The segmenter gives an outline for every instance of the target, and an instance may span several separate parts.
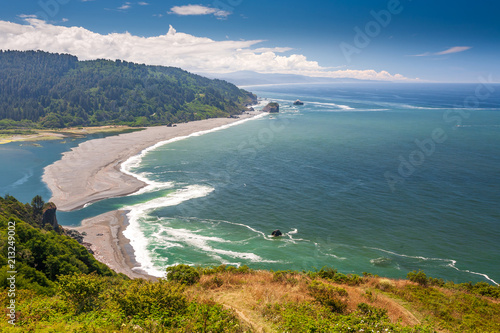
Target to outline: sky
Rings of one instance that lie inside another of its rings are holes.
[[[109,0],[34,0],[12,1],[1,0],[0,23],[0,50],[40,50],[77,55],[80,60],[99,59],[120,59],[139,63],[180,67],[192,72],[205,73],[224,73],[244,70],[265,73],[281,73],[323,77],[346,77],[362,79],[416,82],[480,82],[484,77],[490,82],[500,82],[500,21],[497,17],[500,12],[500,4],[496,0],[456,1],[422,0],[310,0],[306,1],[290,0],[213,0],[173,1],[155,0],[133,1]]]

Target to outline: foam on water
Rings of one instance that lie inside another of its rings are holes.
[[[120,171],[126,174],[134,177],[148,185],[146,187],[132,194],[141,194],[154,191],[159,189],[163,189],[172,187],[172,183],[169,182],[165,183],[155,182],[146,177],[147,173],[134,173],[133,170],[139,167],[143,159],[149,152],[167,144],[183,140],[191,137],[195,137],[229,128],[247,122],[247,121],[264,117],[266,113],[262,113],[253,117],[244,119],[208,130],[200,131],[184,136],[176,137],[168,140],[162,141],[141,151],[141,153],[131,157],[121,164]],[[256,107],[263,107],[264,102],[260,102]]]
[[[354,110],[354,108],[350,107],[350,106],[333,103],[315,102],[310,102],[309,100],[308,104],[320,105],[321,106],[333,107],[338,108],[344,110]]]
[[[477,275],[482,276],[486,279],[498,286],[499,284],[488,276],[487,274],[475,272],[468,270],[462,270],[456,267],[456,265],[457,261],[452,259],[434,258],[430,257],[416,256],[412,256],[398,253],[378,248],[374,248],[366,247],[371,249],[380,251],[391,254],[396,256],[414,259],[417,259],[425,261],[435,261],[447,263],[446,266],[454,269],[461,272]],[[379,259],[374,259],[377,260]]]
[[[141,220],[147,216],[148,212],[158,208],[178,205],[183,202],[193,199],[203,197],[211,193],[214,189],[207,186],[191,185],[176,191],[164,197],[154,199],[145,203],[139,204],[124,208],[125,210],[129,210],[127,216],[129,220],[129,224],[123,233],[129,240],[135,252],[136,259],[141,265],[140,269],[145,270],[149,274],[155,276],[162,276],[165,274],[153,265],[149,251],[147,247],[149,243],[141,229]]]
[[[186,229],[180,229],[168,227],[162,227],[160,234],[163,237],[167,240],[183,243],[189,246],[212,256],[217,260],[225,263],[223,258],[219,255],[227,256],[234,259],[248,260],[251,262],[276,262],[274,261],[265,260],[261,257],[251,252],[241,252],[226,250],[211,245],[208,243],[230,243],[230,241],[217,237],[200,235],[201,230],[193,231]]]

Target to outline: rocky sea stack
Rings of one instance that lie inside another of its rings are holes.
[[[279,104],[275,102],[270,102],[272,103],[268,103],[263,109],[264,112],[274,113],[278,113],[279,111]]]

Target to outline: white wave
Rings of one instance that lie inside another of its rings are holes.
[[[320,105],[321,106],[332,107],[343,110],[353,110],[355,109],[349,106],[333,103],[320,102],[316,102],[308,101],[304,100],[303,102],[306,104]],[[295,101],[283,99],[274,99],[274,101],[289,103],[291,104]],[[285,105],[281,107],[284,108],[293,108],[293,109],[298,111],[298,109],[290,105]]]
[[[239,226],[241,226],[250,230],[255,233],[260,234],[265,239],[270,240],[271,237],[262,232],[255,229],[245,224],[233,222],[222,220],[206,220],[210,222],[224,223]]]
[[[456,262],[455,260],[452,260],[452,264],[451,262],[448,266],[453,268],[459,271],[476,275],[482,276],[486,279],[490,281],[496,285],[499,286],[499,283],[498,283],[492,279],[487,275],[483,273],[474,272],[469,270],[462,270],[458,268],[455,266]]]
[[[418,259],[426,261],[432,260],[433,261],[439,261],[450,262],[454,261],[452,259],[434,258],[431,257],[429,258],[421,256],[412,256],[408,255],[400,254],[390,251],[378,248],[370,247],[364,247],[367,248],[380,251],[391,254],[397,256],[415,259]]]
[[[123,208],[130,211],[127,215],[129,220],[129,224],[123,233],[130,241],[130,243],[134,250],[137,262],[142,266],[139,268],[145,270],[148,274],[159,277],[164,276],[164,271],[156,268],[153,263],[149,252],[147,248],[148,242],[140,227],[140,219],[147,215],[148,211],[158,208],[178,205],[185,201],[206,196],[215,189],[207,186],[192,185],[171,193],[164,197],[154,199],[147,202]]]
[[[163,188],[168,188],[169,183],[160,183],[152,181],[145,176],[145,174],[138,174],[131,171],[135,168],[139,167],[143,159],[149,152],[167,144],[174,142],[180,141],[191,137],[195,137],[225,129],[238,125],[248,121],[264,117],[267,113],[262,113],[253,117],[244,119],[228,124],[224,125],[208,130],[201,131],[189,134],[190,135],[176,137],[171,139],[159,142],[154,145],[147,148],[143,150],[138,154],[131,157],[121,164],[120,168],[121,172],[131,176],[147,184],[149,189],[145,190],[139,190],[140,193],[135,192],[131,195],[143,193],[150,191],[156,187],[161,186],[159,187],[166,186]]]
[[[299,238],[295,238],[291,235],[294,235],[298,233],[298,229],[294,228],[293,230],[284,234],[285,235],[289,237],[289,238],[292,243],[296,244],[296,241],[304,241],[308,242],[310,241],[305,239]]]
[[[320,247],[318,243],[314,243],[316,250],[317,248],[318,253],[320,253],[326,256],[329,256],[339,260],[345,260],[348,258],[342,257],[340,257],[334,254],[328,253],[321,251]]]
[[[136,192],[135,192],[129,195],[138,195],[146,193],[154,192],[160,190],[172,188],[174,187],[174,182],[159,182],[150,180],[149,179],[147,183],[148,185],[147,186],[142,188]]]
[[[398,256],[403,257],[415,259],[418,259],[426,261],[439,261],[448,262],[447,266],[452,268],[458,271],[471,274],[482,276],[493,283],[498,286],[499,284],[487,275],[483,273],[474,272],[469,270],[464,270],[460,269],[455,266],[457,262],[457,261],[452,259],[434,258],[431,257],[429,258],[421,256],[412,256],[401,254],[400,254],[390,251],[382,249],[370,247],[365,247],[367,248],[376,250],[384,252]]]
[[[346,105],[344,105],[333,103],[315,102],[307,102],[308,104],[312,104],[324,106],[335,107],[344,110],[353,110],[355,109]]]
[[[258,255],[251,252],[241,252],[219,249],[209,244],[210,243],[231,243],[233,242],[218,237],[201,235],[195,231],[168,227],[162,227],[161,237],[170,242],[178,242],[186,244],[216,258],[219,260],[223,260],[218,256],[222,255],[241,260],[248,260],[252,262],[275,262],[273,261],[265,260]]]

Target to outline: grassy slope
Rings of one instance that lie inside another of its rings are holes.
[[[100,332],[118,331],[127,332],[143,331],[152,332],[202,332],[205,326],[207,332],[366,332],[385,332],[500,332],[500,300],[472,294],[455,288],[428,286],[422,286],[407,280],[393,280],[377,277],[368,277],[336,283],[330,278],[322,278],[317,274],[271,272],[267,271],[238,271],[219,268],[211,271],[205,269],[198,283],[186,287],[180,292],[187,302],[196,305],[186,312],[177,310],[184,315],[175,325],[164,324],[164,313],[161,318],[151,310],[141,320],[140,316],[124,316],[123,300],[128,298],[126,289],[133,292],[132,303],[156,304],[156,299],[141,298],[145,290],[151,290],[155,283],[146,283],[149,287],[136,287],[141,284],[138,280],[125,282],[120,280],[110,284],[100,292],[99,301],[95,301],[89,311],[79,312],[73,308],[71,300],[62,293],[55,296],[35,296],[28,291],[21,294],[20,322],[25,323],[11,332],[67,332],[91,331]],[[346,306],[342,312],[331,311],[330,299],[336,299]],[[348,293],[341,296],[335,293],[343,289]],[[0,293],[0,301],[5,302],[5,293]],[[2,321],[0,328],[5,329],[8,325]],[[168,286],[166,293],[175,294]],[[137,313],[142,310],[134,308],[132,313]],[[317,290],[331,290],[323,294]],[[172,304],[171,300],[159,308],[165,308],[166,304]],[[369,305],[363,308],[359,304]]]

